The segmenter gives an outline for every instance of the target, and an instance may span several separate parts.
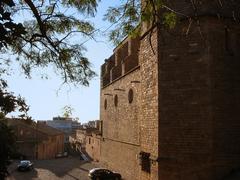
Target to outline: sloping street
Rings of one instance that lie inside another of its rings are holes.
[[[88,175],[88,171],[93,168],[98,166],[95,164],[93,164],[89,162],[83,161],[76,157],[66,157],[68,158],[63,158],[48,160],[41,160],[33,161],[34,165],[34,169],[31,171],[24,172],[20,172],[16,170],[17,166],[17,162],[15,162],[11,165],[10,170],[11,175],[6,179],[9,180],[40,180],[56,180],[60,179],[69,180],[89,180]]]

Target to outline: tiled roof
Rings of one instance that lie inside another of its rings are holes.
[[[46,134],[53,136],[61,134],[64,134],[64,132],[55,128],[54,128],[42,123],[38,123],[37,126],[38,130]]]
[[[7,118],[7,122],[9,126],[24,125],[26,127],[33,129],[50,136],[54,136],[56,135],[63,134],[65,133],[61,131],[52,127],[48,126],[47,125],[43,123],[39,123],[33,122],[32,124],[28,123],[23,120],[17,119],[13,119],[9,118],[8,120]]]

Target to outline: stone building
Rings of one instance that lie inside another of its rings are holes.
[[[64,132],[64,140],[65,144],[68,144],[69,142],[69,136],[71,136],[73,132],[74,134],[76,130],[82,127],[80,122],[78,122],[78,119],[62,117],[53,117],[53,120],[41,121],[44,122],[49,126],[54,127],[52,128],[58,129]]]
[[[101,162],[108,167],[121,173],[125,179],[134,180],[158,180],[211,180],[226,179],[240,168],[240,123],[238,113],[240,109],[240,34],[239,15],[240,5],[239,1],[202,1],[170,0],[164,1],[169,8],[178,14],[178,23],[174,29],[166,29],[159,25],[149,27],[142,23],[142,33],[140,37],[135,39],[128,37],[115,49],[113,55],[101,66],[101,102],[100,119],[103,123],[103,130],[101,146]]]
[[[99,131],[95,131],[90,134],[92,135],[88,135],[86,138],[86,144],[85,149],[88,156],[94,161],[99,161],[100,159],[100,149],[101,135]]]
[[[18,152],[28,159],[48,159],[55,158],[56,154],[57,154],[64,151],[64,133],[58,130],[40,123],[34,123],[30,124],[25,122],[21,120],[12,119],[8,119],[7,121],[8,125],[12,128],[15,134],[17,139],[16,139],[18,150]]]
[[[76,150],[82,154],[87,155],[85,156],[94,161],[99,161],[100,159],[100,149],[101,133],[99,130],[100,129],[92,128],[86,128],[84,129],[80,129],[76,130],[76,136],[74,140],[72,140],[73,143],[71,144],[74,144]]]

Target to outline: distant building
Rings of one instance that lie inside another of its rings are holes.
[[[63,132],[51,127],[41,123],[30,123],[32,124],[27,123],[22,120],[10,119],[8,119],[7,122],[8,126],[9,126],[13,129],[17,139],[18,152],[24,156],[29,159],[48,159],[55,158],[56,154],[60,153],[64,151],[64,134]]]
[[[100,159],[100,149],[101,137],[101,133],[98,131],[93,131],[91,134],[86,136],[86,143],[85,147],[86,153],[87,153],[89,157],[90,156],[92,160],[97,161],[101,160]]]
[[[94,128],[99,129],[100,127],[100,120],[92,120],[94,121],[90,121],[84,125],[90,128]]]
[[[73,143],[74,145],[76,150],[81,153],[86,155],[87,156],[91,159],[95,161],[99,161],[100,157],[100,148],[101,134],[101,130],[100,121],[91,121],[90,123],[86,123],[83,128],[76,130],[76,132],[75,136],[71,136],[71,140],[70,140],[73,147]]]
[[[80,121],[79,123],[76,119],[72,118],[58,117],[54,117],[53,120],[50,120],[44,121],[47,125],[60,130],[64,132],[65,136],[64,138],[64,142],[67,143],[69,142],[69,136],[73,133],[78,129],[82,127]]]

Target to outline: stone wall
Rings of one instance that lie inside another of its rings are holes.
[[[103,163],[105,167],[120,173],[122,175],[123,179],[130,180],[139,180],[139,162],[138,158],[139,150],[139,146],[134,144],[130,144],[109,139],[104,138],[104,139],[101,143],[101,163]]]
[[[211,98],[213,109],[212,107],[213,123],[213,144],[214,148],[213,153],[215,178],[217,179],[228,173],[233,169],[238,169],[240,166],[240,159],[239,155],[240,149],[240,129],[239,131],[240,124],[239,120],[240,100],[240,62],[240,29],[239,24],[229,21],[223,21],[221,22],[210,19],[209,21],[209,38],[211,58],[211,68],[210,75],[212,87],[211,89],[212,99]]]
[[[217,4],[221,3],[225,7],[228,1],[197,1],[200,8],[195,10],[191,1],[168,1],[170,7],[179,10],[179,12],[191,15],[197,11],[200,15],[197,21],[190,21],[184,18],[180,20],[175,28],[170,30],[159,27],[151,29],[144,29],[144,33],[140,40],[139,45],[138,62],[137,68],[127,72],[123,63],[121,76],[114,80],[102,85],[101,94],[101,119],[103,123],[103,140],[101,144],[101,160],[108,167],[120,172],[125,179],[156,180],[198,180],[216,180],[221,179],[240,167],[240,159],[239,155],[240,127],[238,111],[240,110],[240,32],[239,23],[233,21],[235,17],[231,13],[235,12],[233,8],[239,8],[239,3],[235,6],[236,1],[231,1],[226,9],[221,11],[220,18],[213,13],[218,12]],[[131,104],[126,100],[130,87],[137,96],[136,101]],[[127,65],[128,58],[132,60],[128,54],[124,61]],[[106,66],[112,61],[108,60],[103,66]],[[125,164],[127,158],[129,163]]]
[[[159,179],[185,179],[203,179],[210,180],[222,178],[232,170],[238,168],[240,160],[237,156],[240,146],[236,144],[240,137],[239,125],[237,112],[240,108],[239,103],[239,98],[240,94],[238,90],[240,86],[239,81],[240,74],[239,71],[240,62],[236,59],[239,59],[239,30],[236,24],[208,17],[200,19],[200,27],[196,24],[192,23],[188,36],[184,35],[190,22],[182,22],[175,30],[169,31],[160,30],[159,43],[160,43],[159,50],[160,54],[159,61],[159,109],[160,113],[159,136]]]
[[[206,38],[208,38],[208,28],[209,24],[205,21],[201,23],[201,33],[194,22],[186,37],[185,32],[188,26],[188,22],[186,21],[177,26],[174,30],[170,31],[163,30],[159,30],[159,111],[160,115],[159,134],[159,179],[185,179],[195,179],[199,177],[201,179],[214,179],[211,177],[212,167],[212,117],[211,92],[210,69],[210,58],[211,56],[209,51],[210,45]]]
[[[93,161],[99,161],[100,159],[100,146],[101,136],[97,135],[93,133],[91,134],[93,135],[87,135],[86,138],[87,142],[86,140],[86,153],[91,157]]]
[[[141,67],[141,78],[140,89],[141,93],[140,110],[141,108],[140,115],[140,139],[141,151],[145,153],[149,153],[149,158],[146,158],[146,162],[150,163],[150,171],[148,172],[144,170],[141,173],[140,179],[150,179],[155,180],[158,176],[158,166],[155,159],[158,157],[158,142],[159,144],[158,135],[159,122],[158,103],[159,90],[158,87],[158,32],[155,28],[150,35],[150,33],[141,39],[139,55],[139,60]],[[154,159],[152,164],[151,159]],[[151,47],[150,42],[152,45]]]
[[[138,179],[138,166],[139,142],[140,144],[139,135],[139,120],[140,108],[139,110],[140,102],[140,69],[138,68],[132,72],[122,77],[117,81],[106,87],[101,89],[101,108],[100,118],[103,122],[103,132],[102,136],[103,140],[101,143],[101,160],[105,165],[111,169],[119,171],[125,179]]]
[[[170,9],[177,13],[178,16],[182,18],[198,16],[206,16],[210,17],[210,16],[218,18],[225,17],[231,18],[232,19],[239,20],[240,18],[239,13],[238,13],[240,9],[239,1],[237,0],[231,0],[233,1],[225,0],[219,0],[214,1],[204,0],[199,0],[195,1],[191,0],[163,0],[164,4],[165,5]],[[164,11],[168,8],[163,8]]]
[[[114,51],[114,54],[108,59],[106,59],[104,64],[102,65],[101,70],[101,86],[102,88],[108,85],[119,78],[120,78],[135,68],[138,67],[138,56],[139,42],[139,38],[137,37],[135,38],[128,38],[123,41]]]

